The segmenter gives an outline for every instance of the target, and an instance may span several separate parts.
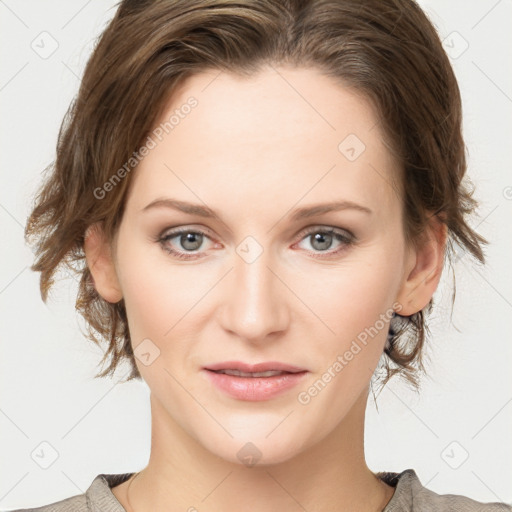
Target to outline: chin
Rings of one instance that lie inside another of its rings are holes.
[[[269,466],[285,462],[297,456],[303,449],[305,442],[304,438],[298,439],[285,429],[268,434],[271,429],[265,428],[263,432],[249,429],[245,430],[244,434],[236,435],[232,438],[227,435],[209,437],[200,441],[204,448],[225,461],[250,468],[254,467]]]

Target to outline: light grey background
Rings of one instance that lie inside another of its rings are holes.
[[[150,444],[149,392],[145,383],[116,384],[117,380],[92,380],[102,353],[81,335],[82,319],[75,313],[76,281],[66,275],[55,288],[46,306],[39,296],[39,275],[31,271],[32,251],[24,245],[23,229],[43,168],[53,160],[58,130],[64,113],[78,89],[79,80],[96,37],[114,14],[114,1],[28,1],[0,0],[1,66],[0,74],[1,136],[0,226],[1,232],[0,301],[1,334],[0,475],[0,506],[2,510],[47,504],[85,491],[97,474],[139,471],[148,461]],[[510,267],[512,195],[511,153],[512,115],[511,31],[512,5],[511,0],[432,0],[420,2],[437,27],[451,56],[463,96],[469,171],[482,207],[472,224],[491,241],[486,268],[477,267],[465,256],[456,265],[457,293],[452,322],[450,318],[451,276],[446,272],[435,298],[437,307],[431,323],[429,378],[423,380],[422,392],[418,397],[403,384],[392,381],[378,398],[379,412],[371,400],[367,414],[367,460],[372,470],[400,471],[414,467],[423,484],[439,493],[463,494],[481,501],[512,501],[512,403],[511,362],[512,272]]]

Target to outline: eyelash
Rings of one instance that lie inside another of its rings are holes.
[[[334,257],[343,252],[356,242],[356,238],[351,232],[344,230],[342,231],[335,228],[315,226],[304,231],[300,234],[300,241],[306,238],[310,235],[319,233],[333,235],[336,239],[344,244],[341,248],[332,252],[324,251],[316,254],[309,251],[314,258],[323,259]],[[203,235],[209,238],[206,232],[199,230],[193,230],[189,228],[180,228],[166,233],[164,236],[160,235],[156,238],[156,242],[160,243],[163,250],[180,260],[192,260],[202,258],[196,253],[185,253],[171,248],[165,243],[181,234],[186,233],[198,234]]]

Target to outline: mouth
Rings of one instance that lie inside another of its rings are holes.
[[[204,369],[216,372],[238,372],[242,374],[248,374],[242,376],[253,376],[251,375],[260,376],[256,374],[270,372],[293,373],[308,371],[304,368],[280,362],[274,361],[263,362],[254,364],[237,361],[226,361],[207,365]]]
[[[253,372],[243,372],[238,370],[230,369],[224,370],[209,370],[215,373],[219,373],[234,376],[249,378],[273,377],[275,376],[288,374],[293,373],[291,372],[281,371],[277,371]],[[301,373],[299,372],[293,372],[294,373]]]
[[[249,364],[231,361],[212,365],[202,368],[209,380],[219,390],[233,398],[246,401],[259,401],[268,400],[284,393],[297,385],[309,371],[299,367],[277,362],[270,362],[254,364]]]

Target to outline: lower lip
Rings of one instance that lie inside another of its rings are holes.
[[[306,371],[295,373],[287,373],[280,375],[269,377],[242,377],[229,375],[204,369],[208,377],[216,387],[236,399],[248,401],[262,401],[270,399],[283,393],[299,384],[308,372]]]

